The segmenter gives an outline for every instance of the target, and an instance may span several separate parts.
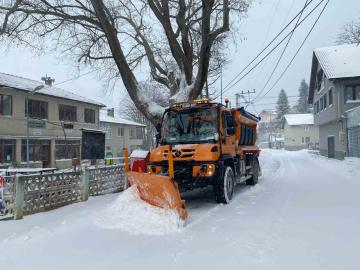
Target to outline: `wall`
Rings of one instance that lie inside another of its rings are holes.
[[[98,128],[99,110],[98,106],[74,101],[56,98],[37,94],[29,95],[30,99],[45,101],[48,102],[48,118],[46,124],[46,128],[42,130],[38,130],[30,129],[30,134],[37,137],[41,136],[56,137],[64,138],[64,134],[59,119],[58,105],[61,104],[69,105],[77,107],[77,122],[74,122],[74,130],[67,130],[67,136],[79,138],[81,137],[81,128],[89,128],[91,129]],[[1,88],[0,89],[1,94],[11,95],[13,100],[13,116],[0,116],[0,127],[1,125],[0,135],[22,136],[26,135],[25,101],[26,97],[25,92]],[[85,123],[84,120],[84,109],[87,108],[95,110],[95,124]]]
[[[95,105],[69,100],[36,94],[29,95],[29,99],[39,100],[48,102],[48,118],[45,123],[45,128],[41,129],[29,128],[30,139],[46,139],[51,140],[51,149],[54,150],[55,139],[65,139],[64,132],[61,126],[58,109],[59,104],[71,105],[77,107],[77,122],[71,123],[74,125],[74,129],[65,130],[67,139],[81,139],[81,128],[98,129],[99,117],[99,107]],[[25,115],[25,104],[26,96],[25,92],[7,88],[0,88],[0,94],[11,95],[12,97],[12,116],[4,116],[0,115],[0,138],[6,138],[17,139],[16,154],[16,161],[21,161],[21,139],[26,139],[27,128],[27,123]],[[95,124],[89,123],[84,123],[84,109],[87,108],[95,110]],[[52,151],[51,166],[55,166],[55,162],[54,151]]]
[[[319,143],[319,129],[317,126],[311,125],[307,125],[289,126],[287,122],[286,121],[284,128],[284,144],[286,150],[295,150],[304,149],[308,148],[308,144],[302,142],[302,137],[310,137],[310,143],[314,145]]]
[[[117,157],[122,156],[122,149],[125,147],[129,149],[130,151],[141,147],[143,142],[142,139],[130,138],[130,128],[137,128],[134,126],[126,125],[114,123],[101,122],[101,129],[106,132],[107,132],[106,137],[105,156],[108,152],[112,152],[113,157]],[[122,128],[124,129],[123,136],[118,136],[118,128]],[[109,137],[109,132],[111,129],[111,137]],[[136,136],[136,131],[134,133]]]
[[[335,158],[342,159],[348,154],[347,143],[347,138],[346,119],[345,112],[356,107],[360,106],[360,102],[350,103],[345,103],[345,85],[350,84],[360,84],[360,78],[339,79],[330,81],[326,78],[325,79],[324,88],[319,92],[315,88],[314,99],[314,106],[324,94],[328,95],[328,90],[333,89],[333,105],[329,107],[328,96],[327,99],[327,106],[324,110],[317,113],[314,112],[314,124],[319,126],[320,137],[319,140],[320,154],[328,157],[328,136],[335,136]]]
[[[345,121],[341,122],[337,121],[333,121],[319,126],[319,136],[320,134],[319,142],[319,146],[320,154],[324,156],[328,156],[328,137],[330,136],[334,136],[335,140],[335,158],[339,159],[343,159],[346,156],[347,148],[346,130],[346,125]],[[341,136],[340,132],[344,132],[344,136]]]

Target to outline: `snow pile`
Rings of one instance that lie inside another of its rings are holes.
[[[141,200],[136,187],[132,186],[120,194],[118,198],[111,204],[107,208],[101,216],[96,218],[95,223],[97,226],[108,229],[118,229],[126,231],[132,234],[161,235],[180,231],[184,224],[175,210],[165,209],[153,206]]]

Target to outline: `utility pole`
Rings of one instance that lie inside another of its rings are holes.
[[[222,104],[223,94],[223,80],[222,76],[223,78],[222,67],[221,70],[220,76],[221,90],[221,94],[220,98],[221,96],[220,104]]]
[[[26,122],[27,128],[26,145],[26,160],[28,169],[30,167],[29,158],[29,140],[30,142],[29,135],[29,122],[31,115],[30,117],[29,108],[29,95],[31,95],[45,87],[45,85],[39,85],[32,90],[26,93],[25,99],[26,107]]]
[[[236,98],[236,108],[239,108],[240,106],[240,104],[239,99],[241,95],[238,93],[235,94]]]
[[[251,92],[250,90],[245,91],[241,91],[241,93],[237,93],[235,94],[236,98],[236,107],[240,107],[240,103],[239,100],[241,96],[244,100],[245,105],[246,103],[246,107],[252,103],[251,98],[250,98],[252,93],[253,95],[256,92],[254,88]],[[247,97],[245,96],[246,94],[247,96]]]

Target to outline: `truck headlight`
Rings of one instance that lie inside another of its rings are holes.
[[[207,167],[207,175],[210,176],[214,175],[215,171],[215,165],[211,164],[210,163]]]

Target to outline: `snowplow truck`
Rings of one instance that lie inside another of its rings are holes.
[[[137,186],[141,198],[151,204],[160,207],[176,209],[182,219],[186,219],[188,214],[185,207],[185,203],[180,196],[182,192],[209,186],[213,187],[215,200],[219,203],[229,203],[232,199],[235,185],[244,182],[249,185],[256,185],[261,172],[258,159],[260,151],[256,144],[256,127],[260,118],[248,112],[243,108],[228,108],[228,102],[224,105],[205,99],[199,99],[191,102],[177,103],[170,107],[164,112],[158,138],[158,147],[151,152],[147,161],[146,172],[136,171],[131,171],[126,160],[127,175],[129,184]]]

